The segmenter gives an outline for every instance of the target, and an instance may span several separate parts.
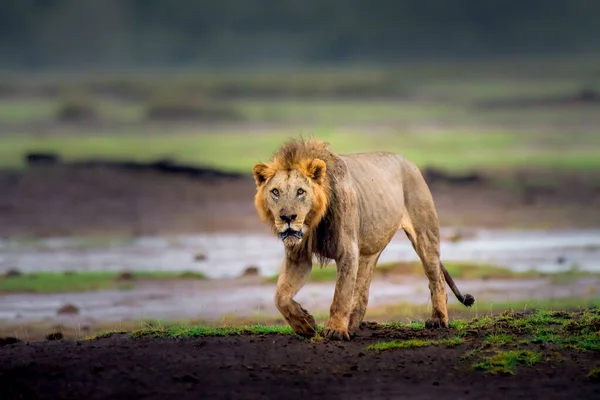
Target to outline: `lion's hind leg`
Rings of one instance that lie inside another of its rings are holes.
[[[293,298],[298,292],[309,278],[313,264],[308,260],[297,261],[288,258],[284,262],[277,284],[275,299],[276,306],[285,319],[292,328],[296,334],[307,337],[315,336],[317,326],[313,316],[309,313],[297,302]]]
[[[369,256],[360,256],[359,260],[359,264],[353,298],[353,309],[350,316],[349,329],[350,335],[354,335],[358,329],[364,317],[367,308],[369,297],[369,291],[373,272],[381,253]]]
[[[429,281],[429,287],[431,295],[432,307],[432,314],[430,319],[426,321],[426,327],[431,328],[448,327],[447,298],[445,282],[440,266],[440,258],[439,229],[435,223],[430,226],[422,226],[407,224],[403,229],[411,242],[421,261],[426,275]],[[428,218],[423,220],[432,220]]]

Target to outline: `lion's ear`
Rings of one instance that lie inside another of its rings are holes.
[[[319,184],[322,184],[324,180],[326,171],[326,163],[319,159],[314,159],[307,165],[307,170],[309,177]]]
[[[257,163],[253,168],[253,175],[255,179],[257,187],[261,185],[268,179],[274,175],[272,168],[268,165],[264,163]]]

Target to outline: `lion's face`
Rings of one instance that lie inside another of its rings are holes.
[[[274,164],[260,163],[254,166],[253,173],[257,186],[257,193],[255,199],[255,206],[262,220],[271,224],[286,247],[293,247],[299,245],[302,241],[305,234],[316,226],[325,213],[327,205],[327,190],[324,184],[324,180],[326,165],[322,160],[315,159],[306,161],[290,169],[280,169]]]

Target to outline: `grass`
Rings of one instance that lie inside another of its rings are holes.
[[[108,272],[42,272],[0,277],[0,293],[16,292],[43,293],[81,292],[116,289],[130,289],[136,281],[143,280],[192,279],[206,279],[202,273],[189,271],[179,273],[146,271],[128,273]]]
[[[485,339],[485,343],[493,345],[504,345],[513,342],[516,338],[512,335],[503,333],[493,333],[488,335]]]
[[[456,279],[485,279],[508,280],[546,278],[550,279],[552,283],[569,283],[575,279],[590,276],[596,276],[597,273],[572,268],[563,271],[548,273],[541,272],[533,270],[523,271],[515,271],[506,267],[480,263],[459,262],[445,262],[444,265],[452,277]],[[374,272],[374,276],[391,274],[398,275],[422,276],[424,275],[422,264],[418,261],[409,261],[405,262],[398,262],[382,263],[377,266]],[[327,266],[321,268],[319,264],[313,264],[310,279],[311,282],[333,282],[336,278],[336,271],[335,264],[333,263]],[[273,283],[277,282],[278,274],[265,278],[266,282]]]
[[[217,327],[194,326],[184,325],[177,325],[168,327],[148,328],[137,330],[131,333],[132,338],[188,338],[208,336],[252,335],[280,334],[287,335],[293,335],[292,329],[286,325],[262,325],[258,324],[256,325]]]
[[[451,338],[438,340],[414,339],[403,340],[401,341],[397,340],[377,343],[372,345],[367,346],[366,350],[377,351],[382,351],[400,349],[404,349],[425,347],[435,345],[443,345],[449,347],[454,347],[464,342],[464,339],[459,337],[455,337]]]
[[[600,140],[596,134],[580,134],[576,141],[567,142],[565,132],[555,133],[550,132],[525,134],[519,132],[478,129],[452,129],[429,132],[425,134],[393,131],[369,135],[359,128],[329,128],[325,127],[304,129],[290,126],[276,130],[266,128],[260,133],[250,134],[242,128],[224,131],[204,129],[201,133],[187,128],[170,129],[170,135],[144,133],[134,129],[117,133],[87,131],[85,135],[74,133],[55,134],[43,136],[5,133],[0,139],[0,168],[19,168],[23,166],[23,154],[29,151],[57,152],[67,160],[102,158],[122,160],[148,161],[168,157],[180,162],[207,165],[226,170],[249,173],[256,161],[269,159],[272,153],[285,141],[300,134],[307,136],[312,134],[331,143],[337,153],[346,153],[385,150],[400,153],[420,166],[434,166],[450,170],[460,171],[474,168],[489,169],[502,169],[522,167],[549,167],[568,170],[588,170],[600,168]]]
[[[482,361],[476,364],[472,367],[477,370],[484,370],[492,374],[510,375],[514,375],[516,368],[520,365],[532,366],[540,362],[542,358],[541,353],[524,350],[512,350],[510,351],[500,351],[490,357],[487,357]]]
[[[4,75],[0,79],[15,91],[29,94],[0,101],[0,124],[6,128],[0,139],[0,168],[22,168],[22,155],[29,150],[57,151],[70,160],[94,157],[135,160],[147,160],[170,157],[177,161],[208,165],[224,169],[249,173],[256,160],[266,160],[277,147],[291,136],[314,134],[329,141],[338,153],[362,151],[389,150],[403,154],[421,166],[433,166],[453,170],[531,167],[550,167],[560,169],[591,170],[600,168],[600,136],[597,131],[600,118],[596,105],[489,110],[476,107],[484,100],[575,94],[584,87],[598,90],[600,83],[596,72],[598,60],[508,60],[493,61],[406,63],[391,68],[347,69],[307,69],[291,71],[176,71],[160,74],[135,71],[129,74],[86,74]],[[204,98],[199,114],[223,117],[244,120],[243,124],[229,124],[227,128],[196,127],[190,124],[156,125],[146,121],[147,106],[160,99],[159,104],[175,102],[177,110],[191,106],[187,98]],[[36,135],[39,122],[54,121],[69,93],[77,93],[93,103],[99,120],[113,122],[103,129],[100,125],[61,127],[48,135]],[[277,122],[285,126],[267,127],[264,122]],[[53,94],[35,97],[36,90]]]
[[[471,367],[476,370],[481,370],[491,374],[514,375],[519,366],[531,366],[550,358],[537,351],[532,351],[530,347],[542,343],[552,350],[587,352],[600,352],[600,308],[596,307],[578,311],[562,311],[540,310],[523,313],[507,311],[497,315],[471,319],[455,319],[450,324],[458,336],[444,339],[420,339],[396,340],[369,345],[366,349],[377,351],[416,348],[434,345],[445,345],[449,347],[464,343],[469,344],[471,348],[461,355],[462,360],[475,359]],[[415,330],[425,329],[413,325],[384,323],[379,328],[397,330],[409,328]]]
[[[399,329],[406,328],[417,331],[417,330],[421,330],[425,328],[425,323],[421,321],[412,321],[408,323],[390,322],[385,322],[380,324],[381,327],[385,329],[385,328],[390,329]]]

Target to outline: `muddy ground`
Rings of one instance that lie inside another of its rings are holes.
[[[254,181],[250,176],[234,179],[201,179],[163,174],[151,171],[122,170],[117,168],[48,166],[30,168],[19,172],[0,171],[0,237],[61,236],[118,234],[131,235],[162,235],[222,231],[268,231],[256,215],[252,200],[255,192]],[[600,223],[600,176],[596,173],[555,173],[551,171],[514,171],[481,174],[481,179],[457,181],[436,178],[431,180],[431,187],[442,226],[456,226],[538,228],[597,227]]]
[[[168,399],[281,399],[312,398],[393,399],[402,398],[429,399],[441,397],[455,399],[557,399],[574,398],[591,399],[600,397],[600,383],[588,378],[589,371],[598,366],[597,352],[582,352],[561,349],[550,344],[522,344],[519,349],[542,353],[542,362],[531,366],[519,365],[513,375],[496,375],[473,369],[480,356],[470,355],[469,350],[482,346],[483,338],[489,333],[484,329],[468,332],[464,342],[453,347],[436,345],[414,349],[397,349],[380,352],[366,349],[368,345],[395,339],[440,339],[456,337],[456,329],[444,331],[414,330],[407,328],[384,329],[373,324],[365,326],[351,342],[310,341],[293,336],[277,334],[176,339],[133,339],[127,334],[117,334],[107,338],[78,342],[54,342],[8,344],[0,347],[0,391],[3,400],[22,399],[122,399],[129,398]]]

